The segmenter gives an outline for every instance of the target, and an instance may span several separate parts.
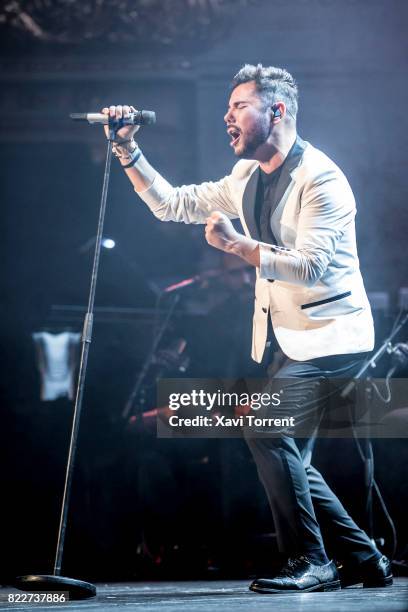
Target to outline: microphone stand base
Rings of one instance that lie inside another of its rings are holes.
[[[76,600],[85,599],[96,596],[96,587],[90,583],[85,581],[54,575],[26,575],[17,577],[14,582],[15,588],[24,591],[45,593],[50,592],[67,593],[70,600]]]

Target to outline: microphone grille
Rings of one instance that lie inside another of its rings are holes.
[[[151,125],[156,123],[156,113],[153,111],[148,111],[144,110],[142,111],[141,112],[141,124],[144,125]]]

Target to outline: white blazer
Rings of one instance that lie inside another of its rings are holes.
[[[261,362],[266,342],[269,312],[277,341],[285,354],[292,359],[301,361],[330,355],[355,353],[372,350],[374,345],[374,330],[371,312],[360,271],[357,253],[354,221],[356,210],[353,193],[344,174],[326,155],[308,143],[304,143],[304,153],[293,161],[287,160],[282,169],[277,187],[278,204],[270,219],[272,232],[276,239],[276,246],[260,242],[260,267],[257,271],[253,325],[252,357],[256,362]],[[254,214],[259,171],[258,161],[240,160],[234,166],[231,174],[218,181],[173,188],[158,172],[148,190],[138,193],[159,220],[202,224],[212,211],[221,211],[231,218],[239,218],[247,236],[258,239],[258,232]]]

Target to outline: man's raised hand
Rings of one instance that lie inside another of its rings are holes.
[[[123,105],[111,105],[110,107],[106,107],[102,109],[102,113],[116,119],[126,118],[130,116],[131,113],[137,112],[133,106]],[[134,135],[139,129],[140,126],[136,125],[128,125],[121,128],[116,132],[116,136],[115,140],[119,143],[125,141],[129,141],[133,139]],[[104,127],[105,133],[107,138],[109,138],[109,128],[106,124]]]

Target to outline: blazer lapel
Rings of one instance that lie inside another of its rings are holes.
[[[258,166],[250,177],[246,185],[243,196],[242,206],[243,216],[247,227],[251,237],[259,241],[261,241],[256,220],[256,203],[257,191],[260,186],[260,171]]]
[[[276,191],[276,200],[278,203],[272,215],[271,222],[272,231],[278,242],[281,243],[280,220],[287,200],[286,193],[288,195],[293,184],[292,172],[298,167],[301,162],[307,143],[297,136],[293,149],[283,165]]]

